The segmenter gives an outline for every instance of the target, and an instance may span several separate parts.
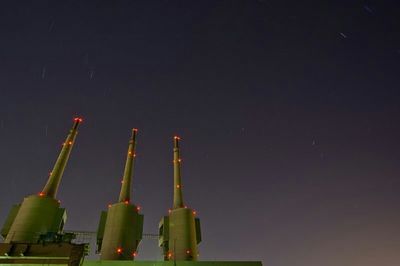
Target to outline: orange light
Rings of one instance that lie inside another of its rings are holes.
[[[180,188],[180,185],[176,185],[176,188]]]
[[[136,157],[136,154],[133,154],[133,157]]]
[[[125,183],[123,182],[125,181],[121,180],[121,184]]]
[[[127,153],[130,155],[133,153],[130,151]]]
[[[69,141],[68,144],[71,145],[72,145],[72,141]]]
[[[44,192],[40,192],[38,195],[41,197],[45,196],[45,193]]]
[[[122,253],[122,248],[117,248],[117,253],[120,254]]]
[[[195,211],[193,211],[193,215],[196,215],[198,213]]]
[[[172,258],[172,253],[170,251],[168,254],[169,259],[171,256]]]
[[[187,207],[185,204],[184,208],[186,209]]]
[[[129,201],[127,200],[124,201],[125,204],[129,204]]]
[[[140,205],[139,207],[138,205],[136,209],[138,210],[136,211],[138,211],[142,210],[141,209]]]
[[[190,254],[190,250],[186,250],[186,254]]]
[[[179,159],[178,158],[178,162],[181,162],[183,160]]]
[[[138,256],[137,255],[137,252],[133,252],[132,255],[134,257]]]
[[[174,136],[174,139],[180,140],[180,137],[178,136]]]
[[[170,209],[169,208],[168,213],[171,213],[172,210]]]
[[[108,204],[108,208],[109,208],[113,205],[110,204]]]

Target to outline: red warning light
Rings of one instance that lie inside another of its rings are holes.
[[[128,202],[130,201],[126,200],[124,202],[126,205],[130,203]]]
[[[134,257],[138,256],[137,255],[137,252],[133,252],[132,255]]]
[[[77,117],[73,119],[75,120],[73,121],[82,122],[83,122],[83,119],[79,117]]]
[[[138,206],[136,207],[137,211],[140,211],[142,209],[140,208],[142,207]]]
[[[38,195],[41,197],[45,196],[45,193],[44,192],[40,192]]]
[[[116,250],[118,254],[122,254],[122,248],[117,248],[117,250]]]
[[[137,132],[139,130],[137,128],[133,128],[133,131]]]
[[[179,140],[180,140],[180,137],[178,136],[174,136],[174,139]]]

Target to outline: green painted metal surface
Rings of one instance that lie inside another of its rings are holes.
[[[85,249],[87,245],[83,244],[75,244],[64,242],[59,242],[55,243],[40,243],[36,244],[18,243],[0,243],[0,265],[9,264],[15,265],[38,264],[67,264],[70,266],[79,266],[84,259]]]
[[[57,193],[60,182],[71,152],[75,141],[76,136],[78,132],[77,130],[79,125],[82,120],[81,118],[75,118],[73,126],[64,143],[63,144],[61,151],[53,168],[51,172],[47,182],[41,194],[50,197],[55,197]]]
[[[82,264],[82,266],[262,266],[262,263],[259,261],[175,261],[177,262],[171,261],[113,261],[109,261],[103,260],[97,261],[85,260]],[[57,266],[68,265],[66,264],[57,264],[53,262],[52,264],[50,260],[46,263],[16,264],[12,263],[8,264],[3,262],[2,265],[8,265],[12,266],[21,265],[27,266],[52,265],[59,265]]]
[[[173,207],[175,209],[184,207],[183,200],[182,190],[181,171],[181,163],[182,161],[180,155],[179,142],[180,138],[176,136],[174,138],[173,159],[174,180],[174,191],[173,198],[174,196]]]
[[[77,118],[65,142],[48,181],[41,193],[24,198],[22,203],[13,206],[1,231],[1,235],[5,238],[5,243],[0,244],[0,265],[69,265],[96,266],[102,265],[119,266],[131,265],[142,266],[209,266],[262,266],[262,262],[254,261],[202,261],[198,262],[198,251],[197,246],[201,241],[200,220],[195,217],[195,212],[184,205],[182,192],[181,169],[181,162],[179,144],[179,137],[174,137],[174,194],[173,207],[168,216],[164,216],[159,223],[159,244],[162,248],[164,256],[164,261],[133,261],[138,245],[142,239],[143,225],[143,215],[138,213],[138,209],[131,201],[130,191],[131,187],[135,153],[136,139],[136,130],[133,130],[129,145],[122,184],[118,202],[109,206],[108,210],[102,212],[97,233],[97,242],[101,260],[91,261],[85,261],[81,264],[87,245],[84,244],[78,248],[69,249],[78,245],[72,244],[68,234],[58,235],[54,238],[54,234],[61,233],[66,220],[66,214],[65,209],[61,208],[59,201],[55,199],[60,182],[77,134],[77,129],[81,119]],[[12,247],[6,250],[8,246]]]
[[[60,203],[55,198],[58,188],[60,182],[77,134],[77,128],[82,119],[75,117],[73,126],[68,135],[64,143],[60,153],[52,171],[44,188],[39,195],[32,195],[25,198],[19,207],[13,207],[2,229],[2,234],[6,232],[5,243],[17,242],[34,243],[38,241],[41,234],[54,233],[60,232],[65,224],[66,216],[65,209],[60,208]]]
[[[132,204],[116,203],[111,206],[108,211],[102,243],[100,250],[100,258],[107,260],[132,260],[136,255],[137,247],[142,238],[143,219],[143,215],[138,214],[136,206]]]
[[[127,156],[124,171],[123,177],[120,194],[119,197],[119,202],[124,202],[128,201],[129,202],[131,198],[130,193],[131,195],[131,191],[132,175],[134,166],[134,162],[136,147],[136,141],[137,129],[133,129],[131,138],[129,142]]]
[[[58,233],[65,222],[64,217],[65,210],[60,207],[60,203],[53,198],[38,196],[40,195],[32,195],[25,198],[22,203],[17,215],[13,222],[4,242],[6,243],[17,242],[36,243],[39,239],[40,235],[50,232]]]
[[[133,129],[129,143],[123,178],[119,198],[119,202],[110,206],[107,212],[103,212],[101,216],[98,229],[97,240],[98,245],[97,250],[100,250],[100,258],[103,260],[132,260],[136,255],[137,248],[142,238],[143,224],[143,215],[138,213],[138,209],[134,204],[130,203],[131,198],[130,194],[134,162],[135,155],[136,139],[137,130]]]
[[[102,265],[107,266],[129,266],[127,265],[136,266],[262,266],[262,263],[259,261],[174,261],[118,261],[84,261],[83,266],[98,266]]]
[[[1,230],[1,236],[4,238],[6,238],[13,223],[18,212],[20,208],[21,204],[15,204],[10,211],[6,220]]]
[[[105,226],[107,218],[108,211],[102,211],[100,217],[100,219],[96,235],[97,236],[96,243],[97,246],[96,251],[98,253],[100,253],[101,248],[104,235]]]
[[[175,136],[174,139],[174,146],[173,150],[174,156],[173,164],[174,168],[174,194],[173,209],[169,211],[169,215],[162,218],[159,224],[159,244],[162,249],[165,261],[196,261],[199,255],[197,246],[201,240],[200,220],[195,217],[195,212],[191,209],[186,207],[183,202],[181,172],[181,161],[179,143],[180,138]]]

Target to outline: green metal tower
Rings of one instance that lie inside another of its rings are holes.
[[[198,258],[198,250],[197,246],[201,241],[200,219],[195,218],[195,212],[183,204],[181,170],[181,165],[182,161],[180,155],[179,143],[180,138],[176,136],[174,138],[174,150],[173,148],[174,158],[173,162],[174,170],[174,194],[173,209],[169,211],[169,215],[162,218],[159,224],[159,245],[163,248],[164,261],[196,261]]]
[[[41,237],[50,234],[56,234],[61,232],[66,220],[66,210],[60,207],[60,203],[56,198],[57,191],[77,134],[78,125],[82,122],[82,118],[75,118],[73,126],[62,146],[61,151],[45,186],[41,192],[37,195],[31,195],[26,197],[21,204],[14,205],[11,210],[1,231],[1,235],[5,238],[5,243],[37,243]]]
[[[143,224],[143,215],[138,213],[139,208],[133,204],[130,203],[131,198],[130,193],[135,154],[136,139],[137,129],[133,129],[131,138],[129,144],[123,179],[118,203],[113,204],[109,206],[108,211],[102,211],[97,233],[97,250],[100,251],[100,260],[133,260],[136,255],[138,245],[142,238]]]

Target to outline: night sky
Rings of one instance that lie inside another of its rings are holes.
[[[159,220],[172,205],[172,138],[176,133],[182,137],[184,202],[197,211],[202,223],[203,240],[200,246],[200,259],[205,260],[261,260],[265,266],[397,266],[400,262],[400,104],[400,1],[288,1],[283,0],[191,1],[66,1],[48,1],[2,1],[0,8],[0,224],[4,221],[12,205],[20,202],[24,196],[38,192],[42,189],[75,116],[80,114],[84,119],[57,195],[68,212],[66,229],[96,231],[101,210],[118,199],[128,141],[133,127],[139,128],[133,192],[133,202],[140,206],[145,217],[144,233],[157,233]],[[139,259],[158,259],[162,256],[155,240],[144,240],[139,250]]]

